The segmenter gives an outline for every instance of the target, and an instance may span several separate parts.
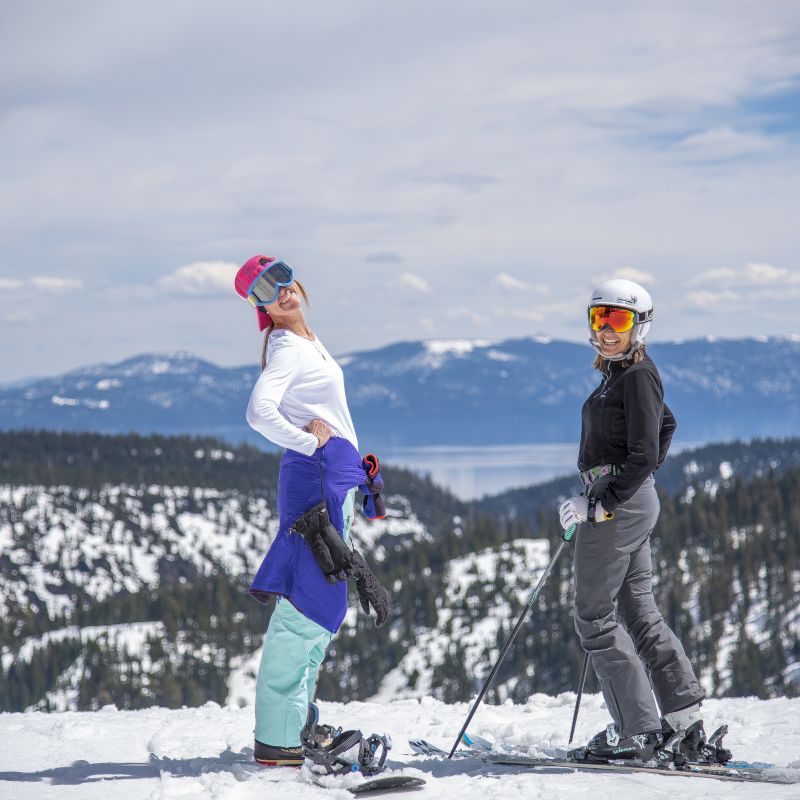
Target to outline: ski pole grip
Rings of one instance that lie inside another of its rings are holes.
[[[569,543],[573,538],[575,534],[577,529],[577,525],[573,524],[568,529],[564,530],[561,537],[563,541]]]

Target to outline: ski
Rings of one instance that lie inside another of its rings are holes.
[[[619,760],[606,763],[596,763],[548,757],[538,758],[510,755],[486,755],[483,760],[496,765],[522,767],[544,772],[563,772],[567,771],[584,772],[615,772],[620,773],[639,772],[677,777],[704,778],[735,782],[741,782],[787,784],[797,782],[793,778],[783,775],[779,770],[769,771],[756,768],[733,768],[722,765],[701,765],[692,763],[680,768]]]
[[[479,737],[470,738],[465,734],[463,738],[469,745],[469,749],[457,751],[452,758],[471,758],[480,757],[492,753],[492,745],[486,740]],[[443,758],[448,758],[448,753],[444,750],[424,739],[417,739],[413,740],[409,740],[409,744],[415,754]]]
[[[423,739],[413,739],[409,741],[409,745],[414,753],[425,756],[443,758],[447,758],[447,752]],[[460,756],[464,755],[464,751],[458,751],[455,756]]]
[[[639,762],[621,761],[605,763],[595,763],[548,756],[536,758],[510,753],[494,753],[481,749],[472,748],[455,752],[453,758],[480,758],[485,762],[500,766],[516,766],[544,772],[641,772],[664,775],[714,779],[736,782],[771,783],[784,784],[797,782],[800,776],[790,777],[771,765],[751,764],[747,762],[734,762],[724,765],[704,765],[692,763],[680,768],[647,764]],[[449,753],[421,738],[408,741],[412,751],[418,755],[446,759]]]

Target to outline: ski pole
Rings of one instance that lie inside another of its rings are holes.
[[[455,751],[484,696],[495,677],[503,660],[520,629],[527,614],[535,603],[543,587],[562,551],[574,536],[577,526],[573,525],[563,532],[559,546],[551,559],[534,590],[530,594],[527,602],[508,639],[505,643],[494,666],[491,671],[469,713],[447,758],[451,759]]]
[[[579,710],[583,691],[586,677],[589,660],[589,654],[587,651],[584,658],[580,677],[578,690],[572,722],[568,744],[572,743],[576,725]]]

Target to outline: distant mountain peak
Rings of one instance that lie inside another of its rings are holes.
[[[423,341],[423,346],[428,354],[436,356],[451,354],[458,356],[462,356],[471,352],[475,349],[480,349],[492,346],[494,341],[486,339],[431,339]]]
[[[170,374],[177,375],[186,375],[202,369],[216,369],[215,365],[188,351],[175,351],[173,352],[155,352],[138,354],[117,362],[109,363],[99,363],[80,368],[68,373],[63,377],[79,377],[88,375],[92,376],[101,375],[118,378],[123,377],[150,376]]]

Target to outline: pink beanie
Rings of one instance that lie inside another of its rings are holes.
[[[256,255],[246,261],[238,271],[235,280],[235,287],[238,294],[247,300],[249,292],[256,279],[265,269],[271,263],[275,261],[276,257]],[[263,331],[272,325],[272,319],[267,311],[262,307],[256,307],[259,330]]]

